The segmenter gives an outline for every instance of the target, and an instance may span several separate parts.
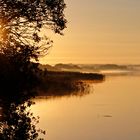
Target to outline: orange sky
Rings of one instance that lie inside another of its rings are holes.
[[[68,20],[67,27],[64,32],[64,36],[57,35],[51,34],[47,35],[54,40],[54,46],[50,50],[49,54],[45,57],[41,59],[41,63],[47,63],[51,64],[60,63],[110,63],[133,64],[138,64],[140,61],[140,5],[140,1],[136,0],[77,0],[65,0],[67,7],[65,11],[67,20]]]

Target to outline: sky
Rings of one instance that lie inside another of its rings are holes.
[[[54,41],[53,47],[49,51],[48,55],[40,59],[40,62],[46,64],[66,63],[83,64],[103,64],[107,63],[124,64],[140,64],[140,0],[65,0],[67,7],[65,10],[65,14],[68,21],[67,27],[64,31],[64,36],[58,35],[51,33],[47,35]]]

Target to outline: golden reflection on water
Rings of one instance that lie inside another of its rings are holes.
[[[47,133],[46,138],[48,140],[139,140],[140,138],[140,107],[139,109],[140,103],[140,77],[132,76],[120,76],[115,77],[108,77],[105,82],[97,84],[90,84],[95,90],[91,90],[91,94],[81,97],[72,96],[68,98],[68,97],[57,98],[51,99],[36,99],[36,105],[32,106],[32,110],[35,114],[40,116],[40,124],[39,124],[41,128],[46,130]]]

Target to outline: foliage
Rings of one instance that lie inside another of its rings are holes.
[[[39,34],[42,28],[48,28],[52,30],[56,33],[62,34],[62,30],[66,27],[66,20],[64,14],[64,9],[66,6],[64,2],[64,0],[0,0],[0,40],[1,52],[5,54],[5,49],[9,51],[10,50],[16,47],[17,52],[21,51],[22,47],[26,46],[26,48],[28,48],[30,53],[29,58],[37,59],[39,55],[43,55],[47,53],[48,49],[52,44],[52,41],[50,40],[45,36],[40,36]]]
[[[89,93],[90,87],[89,85],[92,83],[99,83],[104,81],[105,79],[104,75],[96,73],[85,73],[77,72],[59,71],[50,71],[44,70],[44,74],[41,75],[43,76],[40,76],[41,81],[39,85],[39,95],[42,96],[50,97],[63,96],[73,96],[71,95],[81,96],[85,95]]]
[[[41,29],[48,28],[52,30],[56,33],[62,34],[62,30],[66,27],[66,20],[64,14],[64,9],[66,6],[63,0],[0,0],[0,64],[1,66],[0,75],[1,95],[7,95],[8,97],[12,90],[13,98],[17,98],[21,94],[25,96],[28,94],[29,98],[33,95],[32,93],[39,81],[38,76],[39,78],[40,71],[38,67],[38,63],[30,62],[33,60],[37,61],[39,56],[44,55],[48,52],[49,47],[52,45],[52,41],[45,36],[44,37],[40,35]],[[9,88],[5,89],[5,87],[6,86]]]
[[[66,6],[63,0],[0,0],[0,113],[1,117],[0,129],[0,139],[3,140],[38,140],[38,132],[45,133],[41,130],[36,130],[36,123],[38,123],[38,119],[35,118],[32,113],[26,110],[33,104],[30,101],[31,98],[35,96],[36,92],[35,92],[37,84],[39,83],[39,78],[40,71],[38,68],[38,63],[33,63],[33,61],[31,60],[38,61],[38,57],[44,55],[48,53],[48,49],[51,47],[53,42],[45,35],[41,35],[41,30],[50,29],[57,33],[62,35],[62,31],[66,26],[66,20],[64,14],[64,9]]]
[[[1,119],[2,121],[0,125],[0,139],[3,140],[36,140],[40,140],[42,139],[38,138],[40,132],[41,133],[46,134],[44,133],[46,132],[40,129],[36,129],[36,125],[39,121],[38,122],[39,117],[34,117],[33,114],[27,109],[31,106],[32,102],[30,101],[27,102],[23,104],[17,105],[15,104],[17,103],[0,104],[6,106],[3,106],[2,113],[3,117]]]

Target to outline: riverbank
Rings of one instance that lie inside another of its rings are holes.
[[[70,95],[71,93],[75,94],[78,93],[76,92],[81,93],[88,89],[88,83],[95,82],[100,82],[104,81],[105,77],[103,74],[95,73],[86,73],[76,72],[72,72],[56,71],[58,72],[52,71],[46,71],[42,77],[40,82],[38,95],[41,96],[49,96],[53,95],[59,96],[65,94]]]

